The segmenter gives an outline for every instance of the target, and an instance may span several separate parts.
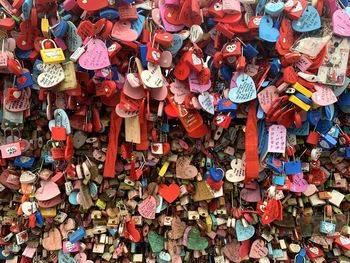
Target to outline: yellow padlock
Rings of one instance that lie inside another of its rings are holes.
[[[293,103],[298,106],[305,111],[308,111],[311,107],[311,106],[305,103],[301,100],[295,96],[293,95],[292,95],[289,97],[289,101]]]
[[[163,165],[159,171],[159,173],[158,173],[160,177],[163,177],[165,174],[168,168],[170,163],[167,161],[163,163]]]
[[[54,63],[52,64],[60,63],[65,61],[65,57],[62,49],[57,47],[56,43],[52,40],[50,39],[46,39],[42,41],[41,44],[42,49],[40,51],[41,56],[44,63]],[[45,49],[44,44],[47,40],[48,41],[54,44],[55,48]]]
[[[44,37],[47,38],[49,37],[49,20],[45,17],[41,19],[41,30]]]
[[[297,82],[291,86],[296,90],[301,93],[308,98],[310,98],[311,97],[313,93],[309,90],[307,89],[299,83]]]

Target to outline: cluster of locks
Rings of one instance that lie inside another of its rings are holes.
[[[0,262],[13,263],[101,263],[105,262],[212,263],[245,262],[350,263],[350,65],[349,61],[350,9],[348,0],[29,0],[0,0],[0,87],[1,92],[0,195]]]

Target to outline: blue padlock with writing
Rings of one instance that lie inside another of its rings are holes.
[[[77,230],[70,234],[69,234],[68,238],[71,243],[74,243],[79,241],[83,239],[86,235],[86,231],[84,227],[79,227]]]

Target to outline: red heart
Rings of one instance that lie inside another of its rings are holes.
[[[159,145],[152,145],[152,150],[153,152],[157,152],[159,149]]]
[[[16,79],[17,83],[22,84],[20,85],[24,85],[26,83],[27,79],[28,78],[24,75],[20,77],[17,77]]]
[[[180,188],[177,184],[173,183],[168,186],[165,184],[160,185],[159,188],[158,192],[167,202],[171,203],[175,201],[179,195],[180,193]]]
[[[83,40],[88,37],[94,36],[100,33],[104,27],[106,22],[106,19],[99,19],[94,25],[91,21],[85,20],[78,25],[77,32],[78,34]]]
[[[80,8],[84,10],[89,12],[94,11],[96,11],[104,8],[109,6],[108,0],[97,0],[99,1],[93,0],[77,0],[77,2]]]
[[[291,84],[293,84],[297,82],[299,78],[299,77],[295,70],[293,66],[289,66],[285,68],[283,74],[283,79],[286,83]]]
[[[140,232],[136,229],[135,224],[136,223],[132,220],[126,223],[126,229],[124,234],[126,238],[127,238],[136,243],[140,241],[141,237]]]

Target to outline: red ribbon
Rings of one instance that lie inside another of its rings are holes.
[[[245,132],[245,147],[246,153],[245,176],[245,183],[247,183],[254,179],[259,178],[259,164],[258,147],[258,143],[257,120],[256,116],[257,112],[255,101],[251,101],[249,108],[247,122]]]
[[[112,110],[110,119],[110,123],[109,142],[107,148],[106,158],[104,167],[104,171],[103,176],[105,177],[109,177],[114,178],[117,155],[118,141],[122,123],[122,118],[117,115],[115,111],[116,110]]]

